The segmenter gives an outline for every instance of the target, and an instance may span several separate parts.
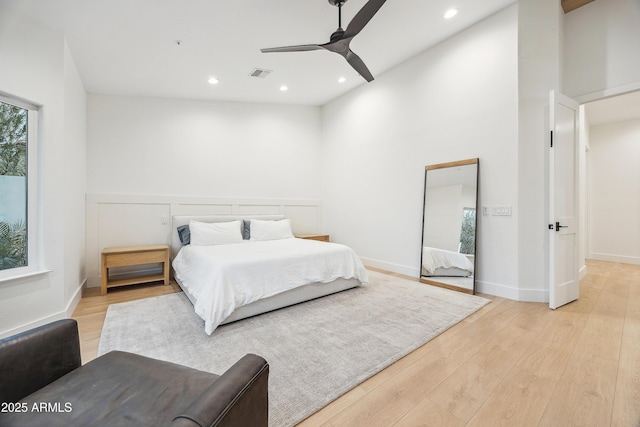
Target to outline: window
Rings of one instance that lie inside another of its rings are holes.
[[[471,255],[475,255],[475,238],[476,216],[476,212],[475,208],[463,208],[463,218],[462,223],[459,249],[459,253]]]
[[[36,215],[37,211],[37,170],[36,166],[37,134],[37,110],[34,106],[12,98],[0,95],[0,280],[36,273],[38,268]]]

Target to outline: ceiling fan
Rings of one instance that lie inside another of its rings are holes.
[[[345,30],[342,28],[341,17],[341,8],[349,0],[328,0],[330,4],[338,7],[338,27],[336,31],[331,34],[329,42],[322,44],[310,44],[260,49],[262,53],[279,52],[291,52],[308,51],[324,49],[333,52],[337,53],[344,57],[351,66],[364,78],[369,82],[375,79],[364,63],[361,58],[352,51],[349,46],[351,41],[365,26],[383,5],[386,0],[369,0],[354,17]]]

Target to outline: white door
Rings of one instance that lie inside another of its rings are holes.
[[[578,191],[579,185],[578,175],[579,145],[578,133],[579,119],[579,105],[576,101],[552,90],[550,104],[550,122],[551,128],[549,158],[549,196],[550,216],[549,233],[551,233],[549,247],[550,267],[549,306],[553,309],[578,299],[579,293]]]

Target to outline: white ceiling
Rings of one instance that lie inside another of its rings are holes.
[[[5,8],[17,11],[64,33],[88,93],[311,105],[322,105],[359,85],[367,84],[339,55],[325,51],[286,53],[261,53],[260,48],[327,42],[338,24],[338,9],[325,0],[16,0],[0,0],[0,16]],[[515,0],[388,0],[365,28],[351,43],[351,47],[363,60],[375,77],[480,20],[515,2]],[[367,0],[350,0],[343,7],[343,29]],[[255,67],[273,70],[272,74],[263,79],[247,76]],[[443,20],[443,14],[451,7],[459,8],[459,14],[451,20]],[[215,86],[207,83],[209,76],[216,76],[221,82]],[[278,90],[283,83],[290,88],[285,93]],[[342,75],[348,79],[343,83],[336,82]]]

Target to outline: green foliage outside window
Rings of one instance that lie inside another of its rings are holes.
[[[27,110],[4,102],[0,102],[0,176],[10,176],[27,177]],[[0,270],[25,266],[27,265],[27,232],[25,218],[12,221],[0,221]],[[0,194],[0,218],[4,217],[8,208],[5,194]]]
[[[463,217],[460,240],[460,253],[465,254],[474,254],[475,250],[475,233],[476,217],[476,213],[475,209],[464,208],[463,211]]]
[[[19,221],[11,224],[0,222],[0,270],[25,266],[27,265],[27,238],[26,227],[23,221]]]
[[[26,152],[27,130],[27,110],[6,103],[0,102],[0,175],[13,176],[26,176]]]

